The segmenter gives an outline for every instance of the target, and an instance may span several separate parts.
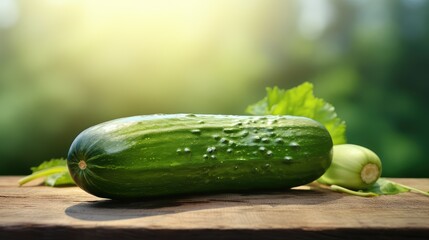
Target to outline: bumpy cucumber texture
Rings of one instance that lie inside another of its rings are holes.
[[[242,192],[256,190],[282,190],[309,183],[319,178],[330,165],[332,157],[332,140],[327,130],[318,122],[304,117],[282,116],[246,116],[224,115],[167,114],[139,116],[118,119],[96,125],[87,129],[78,135],[71,145],[68,156],[69,171],[77,185],[86,191],[99,197],[115,199],[129,199],[159,197],[187,194],[230,192]]]

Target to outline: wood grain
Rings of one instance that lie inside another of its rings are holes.
[[[76,187],[54,188],[38,185],[18,187],[17,181],[19,177],[4,177],[0,178],[0,239],[42,238],[47,239],[132,239],[136,237],[176,239],[187,239],[194,237],[202,239],[366,239],[429,239],[429,197],[413,193],[367,198],[346,195],[313,186],[304,186],[276,193],[234,194],[208,195],[135,202],[116,202],[95,197]],[[398,182],[419,188],[429,190],[429,179],[393,179]]]

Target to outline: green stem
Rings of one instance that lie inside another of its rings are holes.
[[[429,196],[429,192],[427,192],[417,189],[413,187],[407,186],[396,182],[394,183],[400,186],[410,190],[410,191],[414,191],[420,193],[424,195]]]
[[[337,185],[332,185],[330,186],[331,190],[335,191],[342,192],[358,196],[365,197],[369,197],[378,196],[378,194],[371,192],[363,192],[351,190]]]
[[[52,174],[59,173],[66,171],[68,171],[67,167],[65,166],[58,166],[54,167],[48,168],[32,173],[32,174],[20,179],[18,182],[20,186],[33,180],[38,178],[48,176]]]

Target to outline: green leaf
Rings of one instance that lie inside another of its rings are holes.
[[[429,192],[424,191],[413,187],[408,186],[398,183],[389,180],[383,179],[379,179],[379,181],[377,181],[376,185],[378,184],[382,186],[382,191],[387,192],[384,194],[394,194],[404,192],[408,192],[410,191],[422,194],[426,196],[429,196]]]
[[[330,189],[334,191],[341,192],[353,195],[364,197],[369,197],[383,195],[393,195],[401,193],[413,191],[424,195],[429,197],[429,192],[427,192],[408,186],[383,178],[379,178],[375,184],[368,189],[356,191],[339,186],[335,185],[330,185]]]
[[[67,165],[67,161],[63,158],[60,158],[56,159],[50,159],[52,160],[42,162],[40,165],[33,167],[31,167],[31,169],[33,173],[41,170],[53,167],[62,166],[66,167]]]
[[[67,161],[62,158],[58,159],[54,159],[41,163],[39,166],[33,167],[31,169],[33,173],[25,177],[20,179],[18,182],[20,186],[39,178],[45,178],[44,183],[49,186],[58,186],[71,185],[75,185],[75,184],[69,173],[67,166]]]
[[[69,173],[68,169],[67,171],[55,174],[50,175],[46,178],[45,183],[47,185],[53,187],[58,187],[62,186],[75,185],[75,184]]]
[[[381,178],[377,180],[377,181],[372,187],[367,190],[367,192],[373,192],[380,195],[392,195],[405,192],[409,192],[411,190],[399,184],[389,180],[382,178]]]
[[[294,88],[287,90],[280,89],[277,87],[271,88],[267,88],[267,96],[263,99],[256,103],[247,107],[246,112],[255,115],[266,115],[270,114],[275,115],[290,115],[307,117],[317,121],[324,125],[331,135],[334,144],[341,144],[346,143],[346,125],[344,121],[339,118],[333,106],[320,98],[316,98],[313,93],[313,85],[308,82],[304,82],[304,83]]]

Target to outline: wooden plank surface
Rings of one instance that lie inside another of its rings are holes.
[[[346,195],[313,186],[304,186],[282,192],[270,193],[210,195],[125,203],[111,201],[92,196],[77,187],[53,188],[34,184],[20,187],[16,184],[19,177],[3,176],[0,180],[0,239],[21,239],[25,237],[34,238],[59,239],[130,239],[135,237],[181,239],[195,237],[207,239],[352,239],[366,238],[373,239],[398,239],[402,238],[429,239],[429,197],[413,193],[367,198]],[[395,181],[429,191],[429,179],[394,179]]]

